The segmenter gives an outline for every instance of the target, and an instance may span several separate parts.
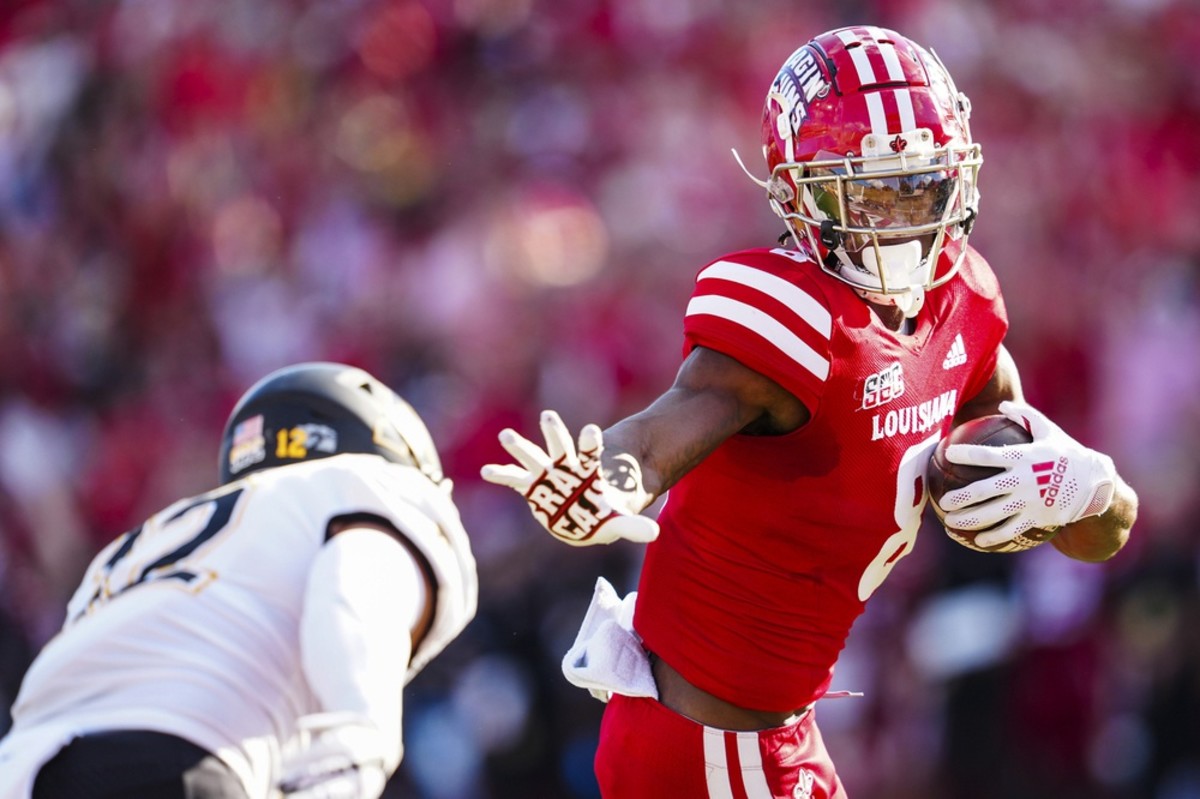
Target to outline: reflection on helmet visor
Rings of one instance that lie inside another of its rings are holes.
[[[981,161],[977,145],[965,148],[944,148],[930,155],[899,155],[895,157],[840,157],[833,153],[821,151],[812,162],[781,165],[776,170],[785,170],[801,196],[790,216],[811,226],[810,231],[829,222],[840,236],[839,243],[846,251],[857,251],[886,239],[893,243],[916,239],[932,241],[932,235],[942,231],[951,239],[959,239],[977,204],[975,178]]]
[[[945,219],[948,205],[955,195],[958,182],[957,170],[940,170],[907,175],[883,177],[869,177],[840,181],[845,195],[845,218],[842,223],[848,228],[883,230],[937,225]],[[837,181],[822,181],[810,184],[817,208],[830,219],[840,219]],[[814,170],[814,178],[822,173],[830,174],[829,170]]]
[[[977,176],[983,161],[979,144],[954,142],[943,145],[908,147],[891,155],[872,145],[868,156],[820,151],[810,160],[776,164],[766,185],[772,208],[784,219],[797,242],[809,246],[827,272],[857,287],[890,294],[909,290],[916,282],[895,281],[879,271],[881,263],[891,268],[913,254],[912,242],[920,245],[920,263],[916,265],[928,273],[920,282],[929,288],[942,284],[956,273],[978,208]],[[933,266],[952,240],[960,243],[954,265],[935,278]],[[926,130],[913,140],[933,143]]]

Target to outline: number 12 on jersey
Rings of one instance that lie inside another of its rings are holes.
[[[143,584],[165,580],[176,580],[193,591],[199,591],[216,577],[215,572],[194,562],[197,550],[227,529],[231,529],[230,520],[245,487],[237,487],[194,499],[167,517],[156,517],[120,537],[99,553],[90,565],[80,587],[68,605],[68,627],[130,589]]]

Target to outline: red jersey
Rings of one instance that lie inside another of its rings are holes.
[[[729,255],[700,271],[685,319],[685,354],[698,345],[716,350],[773,379],[803,401],[813,415],[803,427],[785,436],[732,436],[672,488],[660,517],[661,536],[647,547],[634,623],[645,644],[697,687],[738,706],[769,711],[790,711],[818,699],[827,690],[839,652],[866,600],[914,544],[926,499],[923,474],[929,455],[960,406],[982,389],[992,375],[1008,323],[997,281],[985,260],[969,248],[959,275],[928,293],[911,336],[889,331],[851,287],[829,277],[800,251],[758,249]]]

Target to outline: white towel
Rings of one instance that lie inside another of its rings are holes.
[[[648,656],[632,624],[637,592],[631,592],[622,600],[611,584],[601,576],[597,581],[593,597],[574,643],[563,658],[562,669],[567,680],[576,686],[584,688],[602,702],[607,702],[613,693],[625,696],[659,698]]]

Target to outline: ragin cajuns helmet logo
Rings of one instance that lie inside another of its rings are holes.
[[[781,68],[774,81],[768,97],[779,105],[779,113],[775,121],[776,133],[786,146],[785,158],[790,161],[795,159],[792,143],[807,115],[807,107],[815,98],[827,96],[831,85],[823,78],[814,53],[809,47],[805,46],[796,51]]]

